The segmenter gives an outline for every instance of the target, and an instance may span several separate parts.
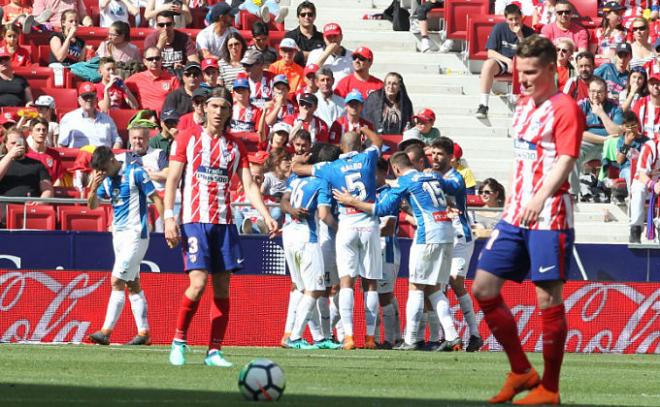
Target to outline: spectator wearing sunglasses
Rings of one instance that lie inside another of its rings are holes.
[[[598,56],[604,58],[613,58],[617,45],[626,41],[627,30],[622,26],[622,13],[625,8],[619,2],[613,1],[608,1],[603,8],[603,18],[600,26],[595,33],[595,39]]]
[[[162,68],[162,57],[160,49],[156,47],[150,47],[145,50],[143,61],[147,69],[131,76],[126,80],[126,84],[136,91],[142,108],[154,110],[160,113],[164,101],[168,94],[179,87],[179,80],[173,75]]]
[[[576,102],[588,98],[588,85],[593,75],[595,64],[595,58],[593,54],[587,51],[578,53],[575,57],[575,61],[577,74],[568,79],[564,86],[562,91],[573,98]]]
[[[174,15],[168,11],[158,13],[155,24],[156,30],[150,34],[145,38],[144,47],[145,49],[153,47],[160,49],[163,59],[161,64],[163,68],[173,73],[174,69],[181,68],[189,61],[200,62],[194,40],[188,35],[174,28]]]
[[[555,41],[556,50],[557,52],[556,77],[557,89],[563,89],[570,78],[574,73],[574,68],[572,64],[572,58],[575,47],[574,43],[568,38],[562,38]]]
[[[352,74],[343,78],[335,87],[335,93],[344,98],[352,91],[355,90],[360,91],[365,101],[372,92],[382,89],[384,85],[382,80],[370,74],[370,69],[373,63],[374,56],[371,50],[366,47],[360,47],[352,52],[353,66],[354,70]]]
[[[297,7],[297,15],[299,24],[298,27],[286,33],[284,38],[290,38],[294,40],[298,46],[299,50],[294,59],[297,64],[301,66],[305,66],[310,52],[316,49],[321,49],[325,48],[325,44],[323,34],[318,30],[314,24],[316,16],[316,9],[314,4],[310,1],[304,1]]]
[[[648,63],[654,61],[658,47],[660,44],[657,40],[654,45],[649,39],[650,32],[649,27],[649,22],[642,17],[636,17],[632,19],[630,30],[632,33],[633,40],[631,44],[633,53],[630,63],[630,67],[643,66]]]
[[[624,90],[627,84],[629,73],[630,75],[629,65],[632,55],[632,49],[629,43],[620,43],[616,49],[616,56],[613,63],[611,62],[603,64],[594,71],[594,75],[601,77],[607,83],[608,93],[608,98],[618,102],[620,92]]]
[[[165,111],[175,111],[181,116],[182,116],[193,111],[192,98],[193,92],[200,86],[202,74],[200,63],[195,62],[188,62],[185,67],[182,78],[183,85],[167,95],[162,110]]]
[[[479,185],[478,194],[484,204],[484,208],[501,208],[504,206],[505,198],[505,189],[498,181],[493,178],[487,178]],[[489,235],[477,233],[481,230],[492,230],[499,221],[501,217],[501,212],[493,211],[478,211],[478,210],[473,213],[472,218],[475,224],[475,231],[478,237],[486,237]]]
[[[345,113],[338,118],[332,125],[330,129],[330,142],[333,143],[339,144],[343,135],[349,132],[361,133],[363,128],[367,128],[372,131],[374,131],[373,124],[367,120],[362,118],[361,116],[365,100],[362,94],[357,90],[353,90],[347,94],[344,100],[345,109]]]
[[[587,30],[577,23],[573,21],[573,8],[570,2],[566,0],[557,0],[555,7],[556,21],[546,25],[541,29],[541,35],[549,39],[555,44],[557,39],[565,38],[569,38],[576,44],[578,52],[588,51],[588,34]]]
[[[248,50],[259,51],[263,56],[263,64],[266,69],[274,62],[278,59],[278,52],[270,45],[269,32],[268,26],[262,21],[255,21],[251,28],[252,36],[252,44],[248,46]]]
[[[311,137],[312,143],[317,143],[322,142],[327,143],[329,140],[329,130],[327,124],[321,119],[314,115],[318,105],[318,99],[314,94],[308,93],[300,95],[298,104],[299,106],[299,113],[285,117],[283,121],[292,126],[291,134],[294,135],[299,129],[303,129],[309,132]]]

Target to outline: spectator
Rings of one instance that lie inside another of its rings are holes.
[[[532,25],[534,28],[539,27],[555,22],[557,17],[555,12],[556,0],[540,0],[536,5],[532,21]]]
[[[216,58],[203,58],[201,65],[203,78],[203,82],[199,85],[202,87],[206,87],[210,90],[223,85],[220,79],[219,72],[219,67],[218,62]]]
[[[603,16],[601,26],[595,31],[596,49],[596,54],[600,57],[609,59],[614,57],[615,51],[619,44],[626,42],[626,38],[627,30],[622,26],[621,12],[626,9],[619,2],[613,1],[608,1],[603,8]]]
[[[606,143],[612,142],[616,143],[616,162],[620,170],[619,176],[625,179],[628,191],[631,191],[631,163],[637,162],[643,145],[650,139],[643,135],[639,124],[639,120],[633,112],[628,111],[623,113],[623,136],[615,139],[606,140]]]
[[[411,117],[413,122],[416,126],[408,130],[403,133],[402,141],[399,144],[399,150],[402,150],[411,140],[415,140],[423,142],[427,149],[434,140],[441,136],[440,132],[434,125],[436,118],[435,114],[430,108],[424,108],[417,112],[417,114]]]
[[[463,157],[463,151],[461,147],[458,143],[454,142],[454,148],[453,157],[451,161],[452,165],[459,173],[463,178],[465,182],[466,186],[466,194],[474,194],[476,185],[477,184],[476,179],[471,169],[468,165],[467,161]]]
[[[650,44],[649,37],[650,32],[649,27],[649,22],[642,17],[635,17],[632,21],[631,29],[633,37],[632,48],[632,58],[630,62],[630,67],[644,66],[645,64],[654,60],[660,44],[657,40],[654,47]]]
[[[318,106],[315,114],[325,122],[329,127],[343,114],[345,106],[344,99],[337,95],[333,92],[334,78],[332,70],[326,67],[323,67],[318,70],[315,76],[316,84],[318,88],[316,95],[318,102]]]
[[[660,139],[651,137],[642,147],[640,153],[630,191],[630,204],[629,208],[630,218],[630,232],[629,243],[640,243],[644,221],[647,217],[646,203],[648,194],[652,193],[656,195],[660,194],[660,182],[658,182],[658,178],[659,158],[658,154],[659,148],[658,143]],[[652,75],[650,81],[659,85],[658,79]],[[652,222],[647,225],[647,228],[655,226]]]
[[[154,27],[156,23],[155,19],[159,13],[168,12],[174,17],[176,28],[183,28],[192,23],[192,16],[187,1],[177,0],[148,0],[144,14],[145,18],[149,20],[150,26]]]
[[[54,184],[58,184],[62,174],[63,169],[62,167],[59,152],[47,145],[49,126],[48,120],[41,118],[31,120],[29,125],[30,129],[30,138],[27,143],[29,147],[26,156],[41,162],[48,172],[51,180]]]
[[[385,76],[383,89],[371,93],[365,102],[362,113],[362,117],[372,123],[376,131],[381,134],[401,134],[410,126],[413,113],[413,108],[412,103],[408,95],[401,75],[394,72],[390,72]]]
[[[278,202],[286,188],[286,182],[291,173],[291,155],[285,150],[280,149],[271,151],[267,160],[266,159],[265,168],[269,171],[264,174],[264,181],[261,187],[261,194],[275,198]],[[278,211],[278,216],[271,215],[274,219],[279,219],[281,212]]]
[[[128,164],[137,163],[143,167],[159,192],[164,191],[165,182],[167,178],[168,168],[168,156],[164,150],[150,147],[149,142],[149,134],[153,125],[145,125],[138,124],[132,126],[129,130],[129,151],[124,152],[116,155],[116,160],[122,163],[123,168]]]
[[[256,132],[260,124],[263,113],[262,110],[250,103],[250,87],[249,80],[245,78],[240,78],[233,81],[233,96],[232,98],[234,103],[232,111],[232,115],[229,126],[229,133],[252,132]]]
[[[99,108],[102,112],[107,113],[112,109],[138,109],[139,105],[138,101],[130,90],[125,84],[121,77],[115,74],[116,65],[113,57],[102,57],[99,62],[99,72],[101,76],[101,82],[96,85],[97,96],[99,100]]]
[[[632,54],[631,44],[625,43],[617,45],[615,61],[614,63],[606,63],[600,66],[594,71],[594,75],[601,77],[607,84],[608,94],[608,98],[618,102],[619,98],[619,94],[626,86],[630,72],[629,69],[629,64]]]
[[[557,17],[555,22],[545,25],[541,30],[541,35],[546,37],[556,44],[556,40],[563,38],[569,38],[577,47],[578,52],[588,51],[588,34],[587,30],[577,23],[573,21],[574,8],[568,0],[556,0],[555,13]]]
[[[308,93],[300,95],[299,100],[299,113],[285,117],[284,121],[293,127],[291,133],[296,133],[298,129],[303,129],[309,132],[311,136],[312,143],[325,142],[329,142],[329,132],[327,124],[322,120],[314,115],[318,105],[318,100],[315,95]]]
[[[162,112],[160,123],[161,132],[149,140],[149,147],[164,151],[168,161],[169,159],[172,144],[176,137],[179,131],[178,127],[180,122],[180,116],[175,110],[170,110]],[[193,105],[195,102],[195,94],[198,90],[193,93]],[[185,129],[189,128],[187,125]]]
[[[325,48],[324,36],[319,32],[314,24],[316,16],[316,6],[310,1],[304,1],[297,6],[298,27],[286,33],[284,38],[292,38],[296,43],[299,50],[295,57],[295,62],[301,66],[306,66],[308,57],[312,50]]]
[[[578,75],[572,76],[566,83],[562,92],[572,97],[576,102],[586,98],[588,98],[588,85],[593,75],[595,64],[595,58],[593,54],[587,51],[578,53],[575,57],[575,62],[577,66],[577,71]]]
[[[256,209],[252,207],[248,199],[246,198],[244,189],[241,186],[234,202],[243,205],[233,207],[232,212],[234,217],[234,221],[238,228],[241,234],[268,234],[268,229],[263,218]],[[260,188],[264,181],[264,174],[263,159],[258,152],[255,156],[250,157],[250,171],[254,183]],[[263,197],[264,204],[275,204],[278,203],[269,197]]]
[[[294,62],[294,58],[297,48],[295,41],[289,38],[284,38],[280,43],[279,50],[281,59],[270,65],[269,70],[273,75],[283,74],[287,76],[290,89],[289,92],[289,96],[294,96],[299,88],[303,84],[304,69],[299,65]]]
[[[15,128],[7,132],[5,145],[8,152],[0,159],[0,196],[27,197],[35,197],[48,198],[54,196],[54,189],[49,175],[47,170],[40,161],[27,157],[26,152],[26,143],[21,132]]]
[[[183,79],[183,85],[168,94],[163,105],[162,110],[165,111],[174,110],[180,115],[184,115],[193,111],[192,102],[192,94],[200,85],[202,72],[199,63],[195,62],[188,62],[185,66],[182,79]]]
[[[656,133],[660,132],[660,74],[651,74],[648,79],[648,87],[649,95],[641,98],[633,103],[632,111],[636,114],[639,119],[642,133],[650,139],[654,138]]]
[[[657,73],[660,73],[660,36],[655,43],[655,49],[656,53],[652,56],[654,57],[643,65],[646,70],[648,75],[650,76]]]
[[[316,83],[316,73],[319,69],[318,65],[312,64],[305,67],[303,73],[303,82],[302,86],[298,90],[297,95],[305,93],[310,93],[314,94],[318,91],[318,87]]]
[[[512,4],[505,7],[504,14],[506,21],[495,25],[490,33],[486,47],[488,59],[484,63],[481,70],[480,83],[480,102],[475,116],[480,119],[487,118],[489,102],[489,98],[494,78],[498,76],[513,73],[513,58],[515,54],[518,42],[534,33],[533,29],[522,24],[522,16],[519,6]]]
[[[203,58],[207,58],[216,55],[221,55],[224,43],[228,36],[232,33],[238,31],[232,25],[235,11],[225,2],[219,2],[214,5],[210,12],[210,18],[211,24],[198,33],[196,41],[197,48],[201,53]]]
[[[555,43],[557,53],[556,76],[557,89],[563,89],[568,81],[574,74],[574,68],[572,64],[574,50],[575,50],[573,42],[567,38],[560,38]]]
[[[365,127],[372,131],[374,130],[372,123],[361,117],[364,103],[364,96],[357,90],[353,90],[347,94],[344,100],[345,108],[345,114],[341,115],[332,125],[330,129],[329,142],[336,144],[339,144],[343,135],[348,132],[352,132],[359,133]]]
[[[92,26],[93,22],[87,11],[84,1],[82,0],[63,1],[59,0],[34,0],[33,5],[32,13],[36,20],[43,20],[56,29],[60,28],[64,31],[64,27],[65,18],[64,14],[68,11],[72,11],[76,13],[76,23],[81,17],[83,26]]]
[[[250,50],[259,51],[263,56],[263,63],[266,69],[279,58],[277,52],[270,44],[268,25],[261,21],[256,21],[251,28],[253,43],[247,48]]]
[[[11,56],[5,49],[0,49],[0,107],[9,106],[25,106],[27,102],[32,102],[32,93],[28,81],[23,77],[19,75],[15,75],[11,63]]]
[[[290,90],[287,75],[280,74],[275,76],[273,80],[273,100],[266,103],[266,124],[270,126],[284,119],[284,117],[297,114],[298,108],[296,104],[289,98]]]
[[[162,69],[162,60],[161,51],[156,47],[150,47],[145,50],[143,61],[147,69],[143,72],[135,73],[126,80],[126,84],[130,86],[137,91],[139,100],[142,108],[154,110],[160,112],[162,105],[168,94],[179,87],[179,82],[175,76]]]
[[[638,66],[632,69],[626,87],[619,95],[619,104],[624,112],[629,111],[636,101],[648,95],[647,73],[643,68]]]
[[[18,127],[17,123],[19,120],[18,116],[12,112],[5,112],[0,114],[0,144],[4,141],[6,133],[14,127]]]
[[[130,27],[127,22],[119,21],[111,23],[108,29],[108,39],[100,44],[96,54],[99,57],[112,57],[117,62],[126,63],[138,60],[142,58],[140,49],[135,45],[131,43],[130,32]],[[121,0],[125,2],[130,0]]]
[[[277,23],[283,23],[288,13],[288,7],[279,7],[280,0],[239,0],[240,4],[238,7],[239,10],[244,10],[262,19],[266,24],[272,19]]]
[[[373,92],[383,88],[383,81],[370,74],[370,69],[373,63],[373,53],[368,47],[360,47],[352,52],[353,64],[353,73],[343,78],[335,87],[335,91],[339,96],[344,97],[350,92],[357,89],[362,95],[365,100]]]
[[[11,0],[2,7],[2,24],[11,24],[18,23],[26,17],[32,14],[32,7],[26,7],[23,0]]]
[[[599,77],[593,77],[589,84],[589,98],[579,102],[578,105],[584,114],[586,124],[580,151],[580,155],[576,162],[576,165],[571,176],[571,186],[573,193],[577,195],[579,188],[579,177],[582,172],[584,164],[592,160],[596,160],[600,161],[602,158],[603,144],[608,137],[614,137],[620,135],[623,121],[623,112],[619,106],[607,98],[607,86],[603,79]]]
[[[85,60],[88,48],[83,40],[75,37],[78,26],[78,13],[74,10],[68,10],[62,13],[62,19],[61,24],[62,32],[53,32],[50,40],[50,57],[49,64],[60,63],[66,66]]]
[[[14,24],[5,24],[3,27],[3,40],[0,46],[0,54],[6,54],[10,55],[10,60],[12,68],[28,66],[32,64],[30,53],[27,49],[19,45],[18,40],[19,40],[20,30],[18,26]]]
[[[315,64],[321,67],[328,66],[333,72],[336,85],[345,77],[349,75],[353,72],[352,57],[352,52],[341,45],[343,38],[341,27],[335,23],[329,23],[324,26],[323,32],[324,34],[325,48],[317,48],[310,52],[307,60],[307,64]]]
[[[188,35],[178,30],[174,30],[174,16],[169,12],[162,12],[157,14],[156,19],[156,30],[146,37],[144,44],[145,49],[156,47],[161,50],[161,54],[163,58],[162,67],[172,73],[177,69],[181,69],[189,61],[199,62],[194,40]]]
[[[290,124],[282,121],[275,124],[270,131],[270,140],[266,139],[266,132],[260,132],[260,140],[258,146],[259,151],[264,151],[268,152],[287,149],[287,145],[292,128]],[[308,132],[302,129],[296,131],[296,135],[304,132],[310,137]],[[310,145],[311,143],[311,137],[310,139]]]
[[[219,62],[219,74],[225,87],[229,90],[232,90],[232,84],[239,74],[246,71],[245,70],[241,62],[247,50],[247,46],[246,42],[240,34],[238,32],[229,34],[222,48],[221,58]]]
[[[311,135],[305,130],[301,129],[291,136],[290,145],[290,149],[288,150],[293,150],[293,155],[298,156],[302,156],[311,153],[312,144]]]
[[[484,204],[484,208],[492,209],[497,208],[503,208],[505,201],[505,189],[498,181],[493,178],[487,178],[479,185],[478,194]],[[481,211],[477,210],[473,212],[472,218],[474,222],[475,230],[477,237],[488,237],[491,231],[500,220],[502,213],[501,211]]]
[[[263,54],[259,51],[249,49],[241,61],[241,63],[248,74],[248,79],[250,86],[250,102],[258,108],[263,109],[268,101],[272,100],[272,87],[273,73],[264,70],[264,63]]]
[[[100,27],[109,27],[116,22],[122,22],[128,25],[129,21],[129,15],[136,16],[140,10],[132,0],[99,0]]]
[[[86,145],[98,146],[103,145],[113,148],[122,148],[122,140],[119,136],[115,123],[107,114],[97,110],[98,97],[95,85],[89,82],[83,82],[78,87],[78,102],[80,108],[63,115],[60,125],[60,137],[57,143],[62,147],[75,148],[79,148]]]
[[[437,51],[438,49],[436,45],[429,38],[427,17],[431,10],[444,7],[444,0],[430,0],[425,2],[422,4],[418,5],[415,11],[415,17],[418,22],[419,33],[421,36],[421,42],[419,50],[423,53],[431,51]]]
[[[47,95],[41,95],[34,101],[33,105],[36,109],[38,114],[37,119],[45,119],[48,123],[48,131],[46,139],[46,145],[49,147],[57,146],[57,141],[59,134],[59,126],[55,112],[56,107],[54,97]],[[28,137],[28,142],[31,143],[30,137]]]

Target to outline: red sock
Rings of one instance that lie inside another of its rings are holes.
[[[482,300],[478,300],[479,306],[483,310],[485,319],[492,333],[504,349],[507,355],[511,366],[512,372],[519,374],[528,372],[532,367],[524,352],[520,341],[516,322],[509,308],[504,302],[502,297],[500,295],[490,299]]]
[[[187,336],[187,331],[191,321],[195,314],[199,305],[199,301],[192,301],[184,294],[182,298],[178,315],[174,339],[178,340],[185,341]]]
[[[213,298],[210,310],[210,315],[211,329],[209,343],[209,350],[217,349],[220,350],[228,324],[229,320],[230,302],[229,298]]]
[[[567,335],[567,323],[564,304],[561,304],[542,310],[543,346],[544,371],[542,381],[543,387],[550,391],[555,392],[559,391],[559,381],[560,371],[563,359],[566,339]]]

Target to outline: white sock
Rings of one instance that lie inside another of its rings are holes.
[[[449,303],[448,299],[443,292],[440,290],[429,296],[429,300],[437,314],[445,334],[445,335],[447,341],[452,341],[459,337],[453,321],[449,308]]]
[[[376,318],[378,313],[379,301],[378,293],[375,291],[368,291],[364,293],[365,301],[365,313],[366,335],[369,336],[375,336],[376,322]]]
[[[401,323],[400,316],[399,305],[398,301],[396,297],[394,297],[392,303],[394,309],[395,321],[395,341],[398,341],[402,339]]]
[[[423,341],[425,340],[425,336],[426,328],[428,320],[428,312],[422,312],[421,318],[419,322],[418,328],[416,332],[416,340],[419,341]]]
[[[391,344],[394,344],[396,340],[395,336],[396,334],[396,330],[394,325],[396,324],[396,318],[394,309],[394,305],[390,303],[390,304],[382,307],[382,315],[384,330],[384,335],[385,341]]]
[[[303,293],[297,290],[290,291],[290,293],[285,326],[285,333],[289,333],[292,332],[294,324],[296,317],[296,311],[299,301],[303,298]]]
[[[304,330],[304,329],[311,317],[316,304],[316,299],[308,295],[304,295],[300,300],[297,307],[295,316],[295,320],[290,336],[290,340],[294,341],[300,339]]]
[[[318,309],[315,302],[315,305],[312,310],[310,319],[309,320],[308,325],[314,341],[321,341],[325,339],[321,328],[320,317]]]
[[[121,291],[112,290],[108,303],[107,308],[105,320],[103,325],[103,329],[107,329],[112,330],[122,312],[125,302],[125,294],[123,290]]]
[[[440,341],[441,337],[440,332],[441,334],[442,328],[440,322],[435,312],[428,312],[427,321],[428,319],[429,333],[430,331],[429,338],[429,342],[436,342]],[[444,332],[441,336],[444,337]]]
[[[335,327],[336,331],[336,335],[337,339],[339,342],[343,342],[345,334],[342,321],[341,318],[337,323]]]
[[[469,328],[470,336],[476,336],[480,337],[478,326],[476,320],[476,316],[474,312],[473,303],[470,295],[471,294],[467,293],[462,296],[458,298],[461,310],[464,316],[464,320],[465,320]]]
[[[481,105],[488,106],[489,102],[489,98],[490,94],[488,93],[484,93],[480,94],[480,102],[479,102]]]
[[[407,319],[406,326],[406,343],[413,344],[418,341],[417,335],[423,314],[424,300],[424,292],[420,290],[411,290],[409,293],[408,300],[406,306],[406,315]]]
[[[317,300],[317,307],[320,318],[320,322],[322,334],[324,339],[329,339],[332,333],[331,330],[330,307],[328,297],[321,296]]]
[[[339,294],[339,310],[342,322],[345,337],[346,336],[353,336],[353,321],[354,299],[354,290],[351,288],[341,288]]]
[[[329,297],[330,315],[331,328],[335,327],[340,320],[340,315],[338,305],[338,301],[339,297],[338,295],[334,295]]]
[[[134,294],[129,294],[129,299],[131,304],[131,308],[137,327],[138,333],[144,332],[149,330],[149,326],[147,318],[147,305],[146,298],[144,294],[144,291],[140,291],[140,293]]]

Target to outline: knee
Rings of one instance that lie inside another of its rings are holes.
[[[219,286],[214,286],[214,297],[217,298],[229,298],[230,292],[229,285],[221,285]]]
[[[142,291],[139,282],[135,281],[133,282],[131,282],[127,283],[128,290],[130,294],[138,294]]]
[[[494,295],[490,295],[490,291],[488,286],[475,281],[471,288],[472,294],[477,300],[482,300],[487,299],[493,296]]]
[[[482,76],[486,76],[493,77],[498,73],[499,69],[499,65],[492,59],[487,59],[483,64],[482,66],[481,73]]]
[[[202,296],[205,289],[207,283],[207,279],[205,277],[203,278],[199,277],[201,278],[192,279],[190,282],[189,289],[188,288],[189,294],[190,294],[196,298],[193,299],[198,299]]]
[[[122,291],[125,289],[126,285],[126,283],[122,280],[115,278],[113,278],[111,282],[112,290],[115,291]]]

